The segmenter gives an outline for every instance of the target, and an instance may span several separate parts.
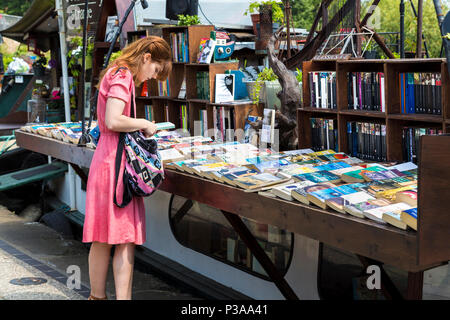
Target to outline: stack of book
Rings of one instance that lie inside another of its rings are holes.
[[[304,204],[317,206],[325,210],[331,210],[383,224],[388,224],[404,230],[409,227],[417,229],[414,212],[417,216],[417,166],[411,162],[401,164],[365,162],[363,160],[330,150],[315,152],[311,149],[295,150],[287,152],[275,152],[269,149],[260,150],[251,144],[235,142],[220,143],[198,136],[185,141],[171,137],[162,141],[159,146],[165,150],[173,158],[179,160],[165,161],[167,168],[171,168],[242,189],[246,192],[257,192],[262,196],[278,197],[287,201],[298,201]]]
[[[327,149],[338,150],[338,134],[337,119],[332,119],[310,118],[311,125],[312,135],[312,149],[315,151],[325,150]]]
[[[386,126],[382,124],[359,122],[347,122],[347,135],[349,151],[351,155],[365,160],[380,161],[386,161],[387,156],[386,151]]]
[[[167,81],[158,81],[158,95],[161,96],[170,96],[169,83],[169,79],[165,80]]]
[[[188,38],[188,34],[187,30],[183,32],[174,33],[170,33],[169,35],[172,52],[173,61],[176,62],[189,62],[189,53]]]
[[[442,115],[442,102],[441,79],[441,73],[400,73],[399,77],[400,79],[400,91],[401,113],[414,114],[414,113],[421,114],[429,114]]]
[[[384,73],[366,72],[356,72],[348,73],[348,86],[347,90],[348,102],[348,109],[363,110],[378,111],[385,112],[386,108],[385,103],[385,86]]]
[[[213,106],[214,135],[216,141],[234,141],[235,118],[234,113],[234,108],[223,107]]]
[[[419,159],[420,141],[420,136],[432,134],[432,135],[439,134],[443,133],[442,129],[432,128],[425,128],[404,127],[402,130],[402,145],[403,159],[416,163]]]
[[[311,102],[311,107],[316,108],[320,108],[337,109],[337,102],[336,79],[336,72],[309,72],[309,79]]]

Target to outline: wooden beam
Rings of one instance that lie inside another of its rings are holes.
[[[407,295],[407,299],[410,300],[422,300],[423,292],[423,271],[418,271],[420,272],[408,272],[408,280]]]
[[[238,215],[221,210],[225,217],[232,226],[239,236],[244,242],[249,249],[281,292],[286,299],[293,300],[300,300],[273,263],[264,251]]]
[[[422,35],[423,15],[423,0],[418,0],[418,8],[417,27],[417,38],[416,57],[418,58],[422,58]]]
[[[369,7],[368,11],[364,17],[360,24],[362,26],[366,26],[367,23],[369,18],[372,16],[376,8],[380,1],[381,0],[374,0],[371,6]]]

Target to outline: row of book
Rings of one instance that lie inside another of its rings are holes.
[[[245,189],[245,192],[257,192],[262,196],[278,197],[288,201],[297,201],[309,205],[314,205],[326,210],[331,210],[384,224],[388,224],[406,230],[408,226],[417,230],[417,166],[411,162],[398,164],[392,163],[369,163],[357,158],[330,150],[315,152],[310,149],[276,152],[270,149],[261,150],[250,144],[243,144],[236,142],[219,143],[210,141],[203,137],[188,137],[192,140],[187,144],[185,139],[179,142],[172,140],[172,145],[165,145],[166,149],[160,152],[177,152],[181,155],[175,160],[165,160],[166,167],[239,188]]]
[[[213,106],[214,131],[214,136],[216,141],[233,141],[235,134],[234,129],[235,131],[235,113],[234,108],[223,107]]]
[[[209,76],[209,72],[205,71],[201,71],[203,72],[198,72],[197,71],[196,76],[197,98],[200,99],[205,100],[209,100],[210,98],[210,93]]]
[[[336,78],[336,72],[310,72],[308,76],[309,76],[309,80],[311,101],[311,107],[320,108],[337,109],[337,101]]]
[[[385,112],[386,108],[385,99],[385,84],[384,73],[368,72],[350,72],[347,75],[348,88],[347,86],[348,109],[378,111]]]
[[[311,133],[312,140],[311,142],[312,150],[317,151],[323,150],[330,149],[337,151],[338,149],[338,134],[337,119],[310,118],[311,128]]]
[[[183,32],[171,33],[169,35],[170,40],[170,44],[172,51],[173,62],[189,62],[189,51],[188,38],[188,34],[187,30]]]
[[[188,112],[187,105],[183,104],[184,105],[180,105],[180,128],[184,130],[189,130],[188,119]]]
[[[164,80],[166,81],[159,81],[158,79],[158,96],[166,96],[166,97],[170,96],[170,90],[169,79]]]
[[[399,73],[400,91],[401,113],[412,114],[431,114],[442,115],[442,102],[441,79],[441,73]]]
[[[347,132],[348,150],[351,155],[365,160],[380,161],[386,161],[387,157],[386,140],[386,126],[382,124],[362,122],[347,122]]]
[[[420,151],[420,136],[425,135],[430,135],[443,134],[442,129],[432,128],[423,128],[403,127],[402,130],[402,147],[403,159],[414,163],[418,162]]]
[[[152,105],[144,105],[145,119],[149,121],[153,121],[154,120],[153,111]]]

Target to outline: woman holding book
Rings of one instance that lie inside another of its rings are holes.
[[[135,245],[142,245],[145,241],[145,210],[143,198],[135,197],[125,208],[120,208],[114,204],[113,199],[115,190],[115,158],[118,144],[119,132],[129,132],[140,130],[148,137],[152,136],[156,131],[156,124],[145,119],[130,117],[132,105],[134,108],[135,87],[150,79],[166,80],[172,68],[170,48],[166,41],[159,37],[150,36],[134,42],[122,50],[122,55],[111,63],[100,75],[97,115],[101,135],[91,163],[86,194],[86,202],[85,219],[83,233],[83,242],[92,242],[89,255],[89,272],[91,288],[90,300],[99,300],[106,299],[106,281],[112,245],[116,245],[112,263],[117,299],[131,299],[131,295]],[[123,153],[117,188],[117,198],[120,202],[123,193],[123,173],[126,159]]]

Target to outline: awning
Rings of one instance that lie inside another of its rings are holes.
[[[55,0],[35,0],[19,22],[4,30],[0,31],[0,33],[4,36],[23,43],[27,43],[27,39],[30,37],[36,40],[36,47],[45,52],[50,49],[50,43],[48,35],[51,33],[58,33],[58,23],[56,14],[54,14],[55,10]]]

